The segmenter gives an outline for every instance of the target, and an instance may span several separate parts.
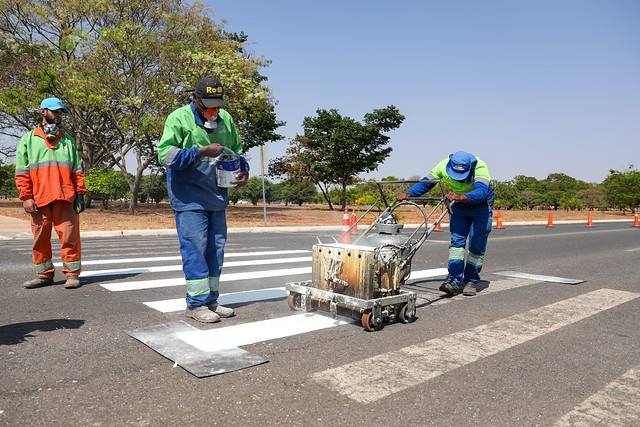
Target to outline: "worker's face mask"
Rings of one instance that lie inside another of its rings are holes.
[[[48,123],[44,125],[43,124],[42,128],[45,134],[46,139],[49,141],[54,141],[56,138],[58,134],[59,130],[58,125],[54,123]]]
[[[208,108],[202,112],[202,114],[205,118],[207,120],[204,124],[205,128],[212,129],[216,127],[217,125],[216,121],[218,116],[219,108]]]

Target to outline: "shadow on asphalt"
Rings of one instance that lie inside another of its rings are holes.
[[[30,333],[37,331],[47,332],[62,329],[76,329],[81,327],[85,322],[85,320],[55,319],[50,320],[18,323],[0,326],[0,345],[14,345],[24,342],[28,338],[35,337]]]

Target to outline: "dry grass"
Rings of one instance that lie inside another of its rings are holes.
[[[80,215],[82,231],[169,229],[175,227],[173,212],[168,203],[152,204],[140,203],[137,215],[128,215],[128,205],[116,203],[107,210],[103,210],[100,205],[95,204]],[[330,211],[326,205],[304,205],[302,206],[277,204],[266,207],[267,225],[271,227],[286,226],[338,226],[342,225],[343,213],[338,206]],[[588,211],[551,211],[545,210],[523,211],[515,211],[501,210],[502,222],[537,221],[547,221],[551,212],[554,221],[575,220],[588,222]],[[244,205],[232,205],[227,208],[228,227],[264,227],[264,211],[262,206]],[[22,202],[17,199],[2,199],[0,203],[0,214],[21,219],[28,220],[28,215],[23,211]],[[398,211],[400,221],[407,224],[422,222],[422,216],[416,208],[404,208]],[[620,212],[604,212],[592,211],[592,217],[594,221],[610,219],[625,219],[633,222],[633,216],[628,211],[625,216]],[[366,225],[377,216],[378,211],[373,211],[361,222]],[[358,218],[364,210],[359,207],[357,212]],[[494,211],[494,221],[497,215]],[[449,220],[445,217],[444,222]]]

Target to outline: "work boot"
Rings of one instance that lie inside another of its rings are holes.
[[[456,284],[449,280],[446,280],[439,288],[440,292],[445,292],[447,295],[454,296],[458,294],[459,290]]]
[[[201,306],[194,309],[187,308],[185,311],[185,315],[190,318],[194,319],[199,322],[206,323],[214,323],[220,321],[220,316],[212,311],[206,306]]]
[[[476,296],[476,291],[477,283],[473,283],[469,282],[470,283],[467,283],[463,290],[463,295],[466,296]]]
[[[72,289],[79,288],[81,285],[78,275],[68,275],[65,283],[64,286],[67,289]]]
[[[50,285],[53,285],[54,283],[53,279],[41,276],[39,276],[34,279],[24,282],[23,285],[25,288],[32,289]]]
[[[235,311],[231,308],[225,307],[220,305],[216,302],[217,303],[211,303],[207,304],[207,306],[210,310],[218,315],[223,318],[227,318],[235,316]]]

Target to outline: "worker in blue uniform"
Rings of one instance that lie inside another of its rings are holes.
[[[423,180],[444,180],[451,185],[452,191],[447,194],[448,200],[454,202],[450,219],[451,242],[449,247],[448,274],[444,283],[438,289],[451,296],[457,295],[463,286],[462,294],[468,296],[475,296],[487,246],[487,240],[492,228],[492,219],[494,192],[490,182],[490,176],[486,163],[470,153],[459,151],[442,160],[425,176]],[[417,183],[405,192],[397,195],[397,200],[401,201],[420,196],[432,189],[435,184],[429,183]]]

